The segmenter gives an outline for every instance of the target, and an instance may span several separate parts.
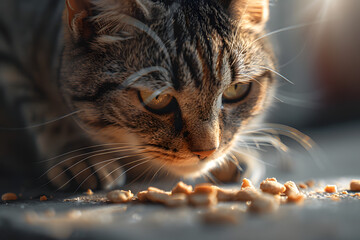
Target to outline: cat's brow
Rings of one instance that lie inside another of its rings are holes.
[[[233,79],[233,82],[232,80],[231,85],[237,84],[240,83],[246,83],[250,81],[259,81],[257,80],[262,79],[269,76],[269,71],[265,71],[260,74],[254,74],[256,75],[248,74],[244,74],[240,73],[239,76],[239,77]]]

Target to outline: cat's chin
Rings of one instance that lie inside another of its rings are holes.
[[[216,160],[212,160],[204,163],[200,163],[192,165],[178,165],[168,166],[166,169],[168,172],[178,177],[187,178],[198,178],[203,176],[211,170],[217,167],[218,165]]]

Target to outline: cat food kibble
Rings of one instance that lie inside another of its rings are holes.
[[[307,187],[311,188],[315,186],[315,181],[313,180],[309,180],[304,183],[308,186]]]
[[[236,200],[237,191],[235,190],[227,189],[217,188],[217,197],[219,202],[223,202],[234,201]]]
[[[285,195],[289,196],[292,195],[296,195],[300,193],[296,185],[293,181],[289,181],[284,184],[284,185],[286,188],[285,193],[284,191]]]
[[[164,191],[156,188],[149,188],[147,193],[146,195],[146,199],[152,202],[156,203],[160,203],[165,204],[165,202],[169,200],[170,197],[170,193]]]
[[[260,189],[264,192],[269,193],[275,195],[281,194],[281,193],[285,192],[286,188],[285,186],[280,183],[279,184],[275,178],[269,178],[265,180],[260,184]]]
[[[4,201],[14,201],[18,199],[16,194],[12,193],[6,193],[4,194],[3,194],[1,198],[3,202]]]
[[[337,186],[335,185],[327,185],[324,189],[325,192],[330,193],[336,193],[337,191]]]
[[[301,183],[297,186],[300,186],[298,187],[302,189],[306,189],[309,187],[305,184]]]
[[[148,191],[140,191],[139,193],[138,191],[137,198],[140,202],[144,202],[148,200],[147,197],[147,195]]]
[[[86,194],[90,196],[94,194],[92,190],[90,189],[89,188],[86,192]]]
[[[190,185],[186,185],[185,183],[181,182],[179,182],[172,190],[172,194],[181,193],[185,193],[183,194],[190,195],[192,193],[193,189],[194,188]]]
[[[115,190],[113,191],[112,191],[107,194],[107,198],[113,203],[125,203],[131,201],[134,195],[130,192],[132,191]]]
[[[187,205],[188,201],[188,195],[184,193],[176,193],[171,195],[165,200],[164,204],[170,207],[178,207]]]
[[[353,191],[360,191],[360,180],[352,180],[350,183],[350,190]]]
[[[248,188],[248,187],[252,188],[256,188],[254,186],[250,180],[246,178],[245,178],[242,180],[242,184],[241,189]]]
[[[299,189],[300,186],[295,184],[293,181],[289,181],[284,184],[277,182],[276,178],[268,178],[260,183],[260,189],[254,187],[250,180],[246,179],[242,181],[241,189],[226,189],[218,187],[208,183],[199,184],[193,187],[182,182],[178,182],[176,186],[169,192],[154,187],[150,187],[145,191],[138,192],[136,199],[133,199],[133,194],[129,191],[116,190],[111,192],[107,195],[109,200],[114,203],[125,203],[134,200],[144,203],[157,203],[169,207],[181,207],[185,206],[202,207],[209,207],[217,205],[220,202],[245,202],[248,206],[248,211],[252,213],[268,213],[277,210],[281,204],[292,203],[298,204],[303,203],[306,197]],[[204,217],[209,218],[209,222],[217,222],[217,220],[223,221],[227,221],[226,214],[221,213],[218,217],[218,214],[206,216]],[[329,185],[325,187],[324,191],[331,193],[336,193],[338,188],[334,185]],[[352,190],[357,189],[358,180],[353,180],[350,185]],[[339,194],[329,196],[332,200],[336,201],[340,200]],[[314,182],[309,180],[307,183],[309,187],[314,187]],[[347,194],[347,191],[342,191],[341,194]],[[355,193],[353,196],[356,197]]]
[[[45,195],[40,197],[40,201],[47,201],[48,199]]]
[[[267,213],[275,211],[279,208],[280,203],[279,199],[272,195],[267,193],[265,193],[260,195],[252,201],[251,202],[248,209],[250,212],[257,213]]]
[[[248,201],[252,201],[261,195],[261,194],[257,189],[253,188],[244,188],[246,189],[242,189],[237,192],[235,198],[236,201],[246,202]]]
[[[285,188],[286,186],[286,190],[284,193],[287,197],[287,202],[294,203],[302,203],[304,200],[304,195],[300,193],[296,185],[293,181],[289,181],[284,184]]]
[[[217,196],[217,187],[214,186],[210,184],[200,184],[195,186],[194,192],[190,195],[189,196],[189,202],[194,206],[209,206],[216,205],[218,201]]]

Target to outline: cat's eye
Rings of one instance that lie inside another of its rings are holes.
[[[229,103],[239,102],[240,101],[246,98],[250,92],[251,86],[253,84],[249,83],[240,83],[232,85],[225,90],[223,94],[223,98],[224,102]]]
[[[159,111],[166,110],[172,102],[173,98],[174,97],[169,94],[162,94],[156,95],[156,93],[151,91],[147,91],[141,90],[143,91],[139,91],[139,97],[143,105],[147,108],[154,111]]]

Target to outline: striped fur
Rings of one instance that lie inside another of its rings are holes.
[[[8,0],[10,6],[14,6],[14,11],[29,2],[34,3],[34,13],[26,25],[22,19],[18,20],[13,16],[26,16],[22,13],[11,14],[0,21],[1,52],[1,86],[8,94],[7,101],[20,111],[27,125],[43,122],[74,112],[74,117],[30,130],[38,147],[40,158],[47,159],[46,174],[55,186],[65,189],[74,182],[76,187],[102,187],[124,182],[124,170],[128,171],[128,179],[135,179],[150,172],[154,176],[160,171],[183,177],[200,177],[227,161],[230,151],[235,146],[237,137],[253,123],[258,122],[270,104],[274,85],[273,74],[268,69],[274,69],[273,54],[267,42],[261,38],[263,33],[259,23],[251,23],[236,12],[227,1],[213,0],[154,0],[94,0],[89,2],[91,7],[75,14],[69,25],[63,1]],[[150,90],[170,94],[174,97],[169,114],[157,114],[144,107],[139,98],[138,90]],[[251,93],[244,101],[229,104],[223,102],[222,94],[231,84],[252,81]],[[215,148],[216,152],[203,160],[193,152]],[[29,34],[31,41],[19,37],[24,26],[30,26]],[[83,149],[55,159],[49,159],[69,150]],[[61,28],[61,14],[64,20]],[[88,146],[103,145],[93,148]]]

